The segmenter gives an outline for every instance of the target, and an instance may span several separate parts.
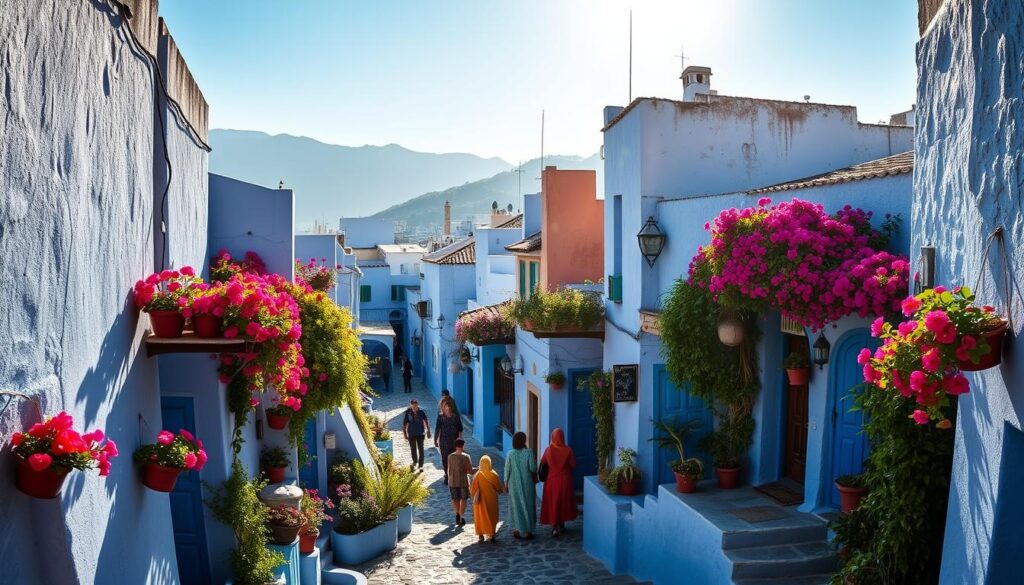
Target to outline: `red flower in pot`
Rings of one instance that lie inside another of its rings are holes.
[[[149,275],[146,279],[137,281],[134,286],[135,305],[149,314],[153,332],[158,337],[181,337],[186,317],[182,310],[188,308],[193,287],[201,282],[191,267],[186,266],[178,270],[167,270]]]
[[[100,476],[108,476],[111,467],[110,460],[119,454],[115,442],[106,438],[100,429],[82,435],[73,429],[73,418],[64,411],[55,416],[32,426],[27,432],[13,434],[11,440],[14,447],[12,452],[18,461],[17,487],[22,492],[33,497],[44,499],[56,498],[68,473],[74,469],[82,470],[97,468]]]
[[[157,436],[156,443],[142,446],[134,454],[134,460],[142,465],[142,481],[144,485],[155,491],[167,493],[173,491],[178,475],[185,470],[201,471],[207,460],[207,454],[204,449],[202,442],[185,429],[180,429],[178,435],[166,430],[161,431]]]

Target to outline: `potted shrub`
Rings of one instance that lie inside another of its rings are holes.
[[[285,472],[290,464],[290,460],[288,452],[284,449],[280,447],[267,447],[262,450],[260,459],[261,463],[270,483],[280,483],[284,481]]]
[[[330,499],[321,498],[317,490],[313,489],[304,490],[300,510],[305,519],[305,523],[299,532],[300,544],[300,553],[309,554],[314,552],[316,540],[320,533],[320,527],[324,522],[333,519],[326,511],[335,507]]]
[[[207,455],[200,440],[196,439],[188,430],[180,429],[178,435],[163,429],[157,436],[156,443],[142,446],[134,454],[135,461],[142,465],[142,483],[155,491],[168,493],[173,491],[176,480],[181,471],[186,470],[200,471],[207,460]]]
[[[638,493],[642,476],[640,468],[636,464],[635,460],[637,455],[636,451],[631,448],[618,448],[618,456],[619,464],[608,474],[614,477],[617,487],[617,494],[628,496],[632,496]]]
[[[790,352],[784,361],[784,368],[786,371],[790,385],[797,386],[805,385],[809,382],[810,366],[807,354],[796,352]]]
[[[692,420],[681,423],[676,421],[670,422],[661,421],[655,424],[655,428],[662,434],[651,439],[657,443],[660,448],[669,449],[675,449],[679,455],[679,459],[673,460],[669,464],[675,475],[677,491],[681,493],[693,493],[697,487],[697,482],[704,477],[704,469],[703,462],[697,458],[685,458],[684,445],[688,436],[699,429],[700,422]]]
[[[866,493],[866,489],[864,485],[864,478],[862,474],[843,475],[836,479],[834,483],[840,494],[841,511],[845,513],[851,512],[859,506],[861,500]]]
[[[1002,340],[1007,328],[1007,321],[997,314],[991,306],[975,306],[973,293],[966,287],[958,287],[949,292],[942,285],[903,300],[901,308],[907,320],[895,326],[879,318],[871,326],[871,334],[884,342],[874,353],[865,348],[858,357],[866,382],[882,389],[899,392],[906,397],[913,397],[918,407],[908,416],[921,425],[937,419],[939,428],[949,429],[952,425],[942,412],[950,405],[949,396],[958,396],[967,393],[971,387],[963,371],[975,371],[998,365],[1001,361]]]
[[[202,338],[214,338],[221,337],[223,333],[223,317],[227,301],[225,297],[225,288],[223,284],[217,284],[212,286],[205,284],[198,284],[190,305],[182,310],[184,316],[191,318],[193,331],[196,336]]]
[[[292,408],[282,405],[279,405],[266,409],[266,417],[268,426],[272,429],[281,430],[286,427],[294,410]]]
[[[397,544],[397,520],[385,520],[375,499],[369,498],[359,498],[349,497],[342,500],[337,507],[337,521],[331,535],[331,545],[335,563],[345,565],[357,565],[395,548]]]
[[[383,455],[377,462],[378,471],[376,475],[369,474],[364,466],[353,465],[353,471],[356,476],[356,484],[365,486],[365,491],[380,504],[382,516],[387,517],[394,515],[397,519],[399,536],[412,532],[413,514],[413,507],[425,502],[431,491],[423,483],[422,476],[405,467],[395,464],[392,455]]]
[[[167,270],[149,275],[145,280],[137,281],[134,287],[135,305],[149,315],[154,336],[172,338],[182,336],[186,317],[181,313],[181,309],[188,306],[192,286],[200,281],[191,267],[186,266],[178,270]]]
[[[11,438],[12,452],[18,463],[16,486],[22,492],[35,498],[50,499],[57,497],[68,473],[73,469],[84,470],[98,467],[100,476],[108,476],[110,468],[110,460],[119,454],[114,440],[105,439],[104,433],[99,429],[81,435],[73,429],[73,418],[63,411],[41,423],[36,423],[24,433],[14,433]]]
[[[720,489],[733,489],[737,487],[740,468],[740,461],[745,449],[745,443],[739,439],[739,434],[735,429],[731,429],[727,422],[721,429],[707,437],[703,443],[706,449],[711,455],[715,464],[715,469],[718,479],[718,485]]]
[[[499,343],[514,343],[515,333],[515,324],[503,312],[504,304],[497,310],[490,307],[485,307],[469,311],[460,316],[455,325],[455,332],[456,340],[461,343],[468,342],[478,346]]]
[[[381,453],[388,455],[393,454],[393,442],[390,431],[384,422],[374,415],[369,415],[367,418],[373,438],[374,444]]]
[[[267,525],[271,534],[271,538],[276,544],[285,545],[293,543],[295,541],[300,529],[306,525],[306,518],[300,510],[287,506],[276,506],[268,508],[268,521]]]
[[[552,389],[557,390],[562,389],[566,381],[565,373],[559,371],[548,373],[545,377],[545,382],[549,384]]]

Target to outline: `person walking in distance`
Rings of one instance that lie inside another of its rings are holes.
[[[446,478],[445,482],[449,487],[452,503],[452,507],[455,514],[455,524],[462,527],[465,523],[464,515],[469,497],[469,489],[470,483],[468,477],[473,471],[472,462],[470,456],[464,452],[464,440],[458,438],[454,443],[454,451],[445,458]]]
[[[504,469],[505,485],[509,495],[509,517],[506,523],[513,529],[512,536],[516,539],[532,539],[536,523],[536,497],[535,480],[537,469],[536,457],[532,449],[527,448],[527,436],[522,432],[516,432],[512,439],[512,448],[507,454]],[[481,469],[483,464],[481,459]]]
[[[543,490],[540,519],[540,523],[552,526],[552,536],[556,538],[565,531],[565,522],[576,519],[578,512],[573,484],[573,472],[576,462],[572,448],[565,444],[564,433],[560,428],[555,428],[551,434],[550,443],[542,456],[540,464],[548,468]]]
[[[473,498],[474,526],[479,542],[484,542],[485,537],[489,537],[491,543],[496,543],[496,535],[499,518],[499,510],[498,495],[504,491],[504,487],[498,474],[493,470],[491,460],[488,455],[483,455],[480,459],[479,470],[474,476],[469,488],[470,494]]]
[[[404,393],[411,393],[412,389],[411,385],[412,373],[412,365],[409,359],[405,358],[402,367],[402,376],[404,384]]]
[[[434,428],[435,433],[433,445],[439,449],[443,465],[446,473],[445,478],[445,484],[449,486],[448,467],[449,455],[456,450],[456,441],[462,439],[463,429],[461,419],[453,410],[449,402],[442,401],[440,411],[437,417]]]
[[[417,466],[422,472],[424,463],[424,433],[428,439],[431,434],[428,417],[425,411],[421,410],[416,399],[411,399],[409,408],[404,412],[403,427],[403,434],[409,442],[413,462],[410,466],[410,470]]]

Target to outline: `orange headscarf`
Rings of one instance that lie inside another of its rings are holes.
[[[569,462],[574,458],[572,448],[565,444],[564,433],[561,428],[556,428],[551,432],[550,442],[543,456],[550,468],[555,469],[562,469],[568,466]]]

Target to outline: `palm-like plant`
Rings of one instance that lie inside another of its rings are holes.
[[[429,496],[429,490],[423,483],[420,476],[394,464],[390,456],[385,456],[375,467],[366,467],[358,461],[353,461],[354,472],[359,482],[364,486],[365,494],[376,502],[382,517],[386,519],[395,518],[401,508],[409,504],[420,504]]]
[[[669,465],[675,473],[696,479],[704,476],[703,462],[697,458],[686,458],[684,447],[686,439],[693,433],[697,432],[700,428],[700,422],[696,420],[682,421],[674,420],[670,422],[660,421],[655,424],[655,428],[660,434],[650,439],[661,448],[668,449],[675,449],[679,455],[679,459],[671,461]]]

